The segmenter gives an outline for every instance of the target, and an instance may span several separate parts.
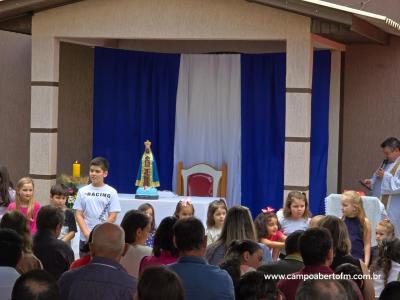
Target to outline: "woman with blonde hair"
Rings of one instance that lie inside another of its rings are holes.
[[[251,214],[248,208],[243,206],[234,206],[228,210],[220,237],[213,243],[207,247],[206,259],[210,265],[218,265],[223,262],[227,250],[232,241],[245,240],[251,240],[257,242],[257,238],[255,229]],[[264,244],[260,244],[263,251],[263,261],[266,262],[272,261],[271,255],[269,249]]]
[[[332,238],[332,245],[334,257],[331,267],[334,270],[338,266],[344,263],[350,263],[357,266],[357,267],[361,268],[359,260],[354,258],[350,255],[351,247],[351,243],[345,223],[339,218],[335,216],[330,215],[326,216],[318,222],[318,227],[326,228],[331,234]]]
[[[339,266],[346,263],[349,263],[356,266],[362,271],[364,275],[369,275],[368,269],[365,263],[355,258],[350,255],[351,249],[351,243],[346,225],[344,221],[337,217],[329,215],[321,219],[318,223],[318,227],[326,228],[330,232],[332,239],[332,245],[334,257],[331,265],[331,269],[334,270]],[[361,291],[365,299],[373,299],[374,292],[372,280],[365,277]]]

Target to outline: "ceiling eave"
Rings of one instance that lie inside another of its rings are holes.
[[[325,1],[315,0],[247,0],[247,1],[260,4],[265,5],[294,13],[310,17],[312,19],[310,33],[320,34],[323,36],[342,43],[372,43],[387,44],[391,34],[400,36],[400,24],[384,16],[379,15],[354,9],[330,3]]]

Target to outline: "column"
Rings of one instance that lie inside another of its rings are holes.
[[[48,204],[49,194],[50,188],[55,182],[57,170],[57,145],[58,123],[58,104],[59,72],[59,41],[51,37],[38,36],[32,33],[32,63],[31,86],[31,119],[30,142],[30,161],[29,172],[35,183],[35,198],[43,205]]]
[[[340,87],[341,79],[341,56],[342,54],[340,50],[331,50],[331,68],[329,110],[329,142],[328,155],[327,178],[327,194],[336,193],[340,193],[338,186],[338,182],[339,176],[338,172],[339,168],[339,147],[340,125],[340,101],[341,85]]]
[[[288,37],[286,53],[287,57],[286,76],[286,112],[285,135],[285,160],[284,183],[284,198],[292,190],[302,191],[308,194],[309,190],[310,158],[311,109],[313,48],[310,34],[308,33],[301,36]]]

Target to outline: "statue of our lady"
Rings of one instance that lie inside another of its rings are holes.
[[[137,175],[135,185],[139,187],[136,192],[136,198],[142,198],[157,199],[158,195],[156,187],[159,187],[160,185],[157,167],[155,159],[150,148],[151,144],[149,140],[144,141],[145,150],[140,161]],[[154,197],[157,196],[157,198]]]

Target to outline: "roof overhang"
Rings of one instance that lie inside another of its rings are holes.
[[[31,18],[34,13],[40,11],[76,2],[83,1],[81,0],[4,0],[2,1],[0,0],[0,30],[10,31],[27,34],[31,34]]]
[[[384,16],[371,13],[324,1],[316,0],[247,0],[247,1],[261,4],[310,17],[312,19],[311,26],[311,32],[342,43],[372,43],[387,44],[389,40],[390,35],[400,36],[400,24]]]

